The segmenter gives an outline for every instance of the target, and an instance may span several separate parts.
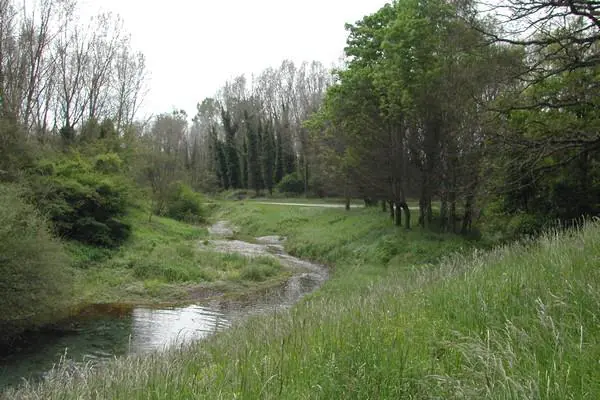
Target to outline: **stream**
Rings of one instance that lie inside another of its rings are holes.
[[[230,253],[238,253],[249,257],[269,255],[278,258],[283,265],[295,273],[282,285],[266,290],[262,293],[232,298],[219,298],[179,307],[153,308],[149,307],[109,304],[91,306],[64,323],[61,328],[42,331],[29,336],[18,346],[0,354],[0,392],[4,388],[18,384],[25,379],[40,380],[59,362],[75,365],[82,363],[102,363],[119,356],[161,351],[211,335],[250,315],[270,312],[293,305],[305,295],[317,289],[329,277],[326,267],[296,258],[286,253],[283,246],[285,238],[274,236],[258,237],[255,243],[226,239],[234,234],[234,229],[224,220],[210,226],[209,231],[212,239],[197,245],[202,249]]]

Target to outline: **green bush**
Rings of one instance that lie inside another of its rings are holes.
[[[198,223],[204,221],[203,197],[185,184],[180,182],[175,183],[167,202],[165,215],[169,217],[178,220],[193,223]]]
[[[130,236],[130,226],[119,219],[125,214],[127,203],[127,186],[122,177],[107,173],[120,167],[120,161],[115,154],[107,154],[97,158],[94,164],[78,157],[65,159],[55,163],[44,162],[39,164],[30,180],[33,199],[42,212],[48,215],[57,234],[67,238],[90,244],[109,247],[117,246]]]
[[[23,190],[14,185],[0,184],[0,294],[0,308],[2,312],[0,319],[0,341],[3,341],[25,330],[51,322],[64,310],[71,296],[72,281],[67,271],[69,261],[59,241],[52,237],[49,231],[47,221],[37,212],[33,206],[24,201]]]
[[[277,186],[278,191],[282,193],[296,194],[300,194],[304,193],[304,182],[302,178],[298,173],[294,172],[284,176]]]
[[[522,213],[515,213],[510,219],[507,225],[507,230],[506,234],[508,237],[516,239],[525,236],[536,236],[540,234],[553,224],[547,217],[541,215]]]
[[[116,153],[107,153],[96,156],[94,164],[94,168],[97,172],[110,174],[113,173],[120,173],[122,170],[123,161],[121,159]]]

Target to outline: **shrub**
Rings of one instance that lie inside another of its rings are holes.
[[[180,182],[178,182],[173,185],[172,193],[167,200],[165,214],[169,217],[178,220],[193,223],[201,222],[204,220],[203,197],[185,184]]]
[[[108,174],[121,172],[123,162],[119,156],[115,153],[107,153],[98,155],[95,159],[94,169],[101,173],[108,173]]]
[[[277,186],[278,191],[282,193],[296,194],[300,194],[304,193],[304,182],[302,178],[298,173],[294,172],[283,177]]]
[[[2,312],[0,319],[0,340],[5,340],[25,330],[51,322],[65,309],[71,295],[71,280],[67,271],[68,259],[61,244],[49,233],[47,221],[37,212],[33,206],[24,201],[22,189],[14,185],[0,184],[0,294],[0,308]]]
[[[94,166],[89,162],[78,157],[62,160],[56,163],[40,163],[30,180],[33,198],[38,207],[50,218],[57,234],[85,243],[109,247],[117,246],[130,236],[130,226],[119,219],[125,214],[127,203],[127,186],[118,175],[107,174],[120,166],[117,155],[111,154],[97,158]]]

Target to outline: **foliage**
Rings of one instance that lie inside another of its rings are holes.
[[[198,223],[204,221],[204,209],[203,204],[205,201],[203,197],[198,193],[193,191],[189,186],[181,182],[176,182],[171,185],[170,194],[165,205],[165,215],[171,218],[181,221],[185,221],[191,223]]]
[[[244,117],[246,124],[247,161],[246,163],[247,167],[247,187],[254,190],[257,195],[258,195],[263,185],[261,170],[260,160],[261,142],[260,144],[262,125],[259,119],[258,123],[245,111]]]
[[[25,168],[31,167],[34,161],[34,157],[31,144],[27,141],[24,134],[15,121],[9,118],[0,118],[0,181],[15,181],[19,179]]]
[[[405,217],[405,227],[410,228],[411,211],[407,204],[408,197],[419,197],[419,224],[424,227],[433,221],[432,201],[435,195],[442,201],[441,229],[457,232],[457,202],[464,204],[462,232],[470,229],[479,180],[479,168],[482,157],[482,145],[488,129],[484,105],[488,100],[488,93],[495,93],[505,77],[505,72],[492,73],[495,64],[508,52],[485,45],[483,35],[467,25],[461,15],[460,4],[434,0],[423,2],[407,0],[386,5],[376,12],[347,27],[349,35],[345,50],[348,61],[346,67],[336,71],[336,84],[328,89],[323,108],[305,125],[313,132],[313,141],[320,154],[321,164],[338,176],[338,182],[345,187],[346,196],[357,194],[369,198],[393,202]],[[401,223],[399,211],[394,221]]]
[[[37,166],[34,173],[29,180],[31,187],[31,196],[41,211],[46,214],[52,222],[56,233],[64,237],[95,245],[112,247],[121,244],[130,235],[130,226],[122,221],[128,203],[126,182],[121,176],[112,174],[120,169],[120,158],[115,154],[100,155],[93,161],[82,158],[75,153],[70,157],[64,157],[55,161],[41,161]]]
[[[68,259],[60,242],[51,236],[47,222],[34,207],[25,201],[23,189],[11,184],[0,184],[0,290],[2,294],[0,305],[2,312],[0,319],[0,342],[27,329],[50,322],[63,315],[66,307],[72,299],[72,280],[68,270]]]
[[[304,182],[302,178],[298,172],[294,172],[284,176],[281,181],[276,186],[278,191],[282,193],[287,193],[291,194],[296,195],[304,193]]]
[[[557,219],[569,224],[575,223],[581,216],[597,215],[600,211],[600,160],[598,151],[600,140],[597,136],[600,126],[600,114],[596,111],[598,107],[598,97],[590,92],[597,86],[599,66],[594,66],[581,70],[558,73],[546,79],[534,83],[516,97],[508,93],[497,102],[505,117],[500,127],[504,139],[495,141],[493,160],[501,167],[496,175],[498,185],[503,190],[504,210],[510,214],[527,213],[545,219]],[[582,93],[580,87],[587,87],[591,89]],[[558,54],[567,50],[557,49]],[[544,54],[539,55],[543,60]]]

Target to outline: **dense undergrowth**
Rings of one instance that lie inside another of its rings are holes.
[[[51,235],[47,221],[33,206],[23,201],[24,189],[17,185],[0,185],[0,239],[0,294],[0,309],[4,312],[0,318],[0,344],[14,335],[30,327],[50,322],[57,314],[64,316],[66,307],[72,296],[72,280],[67,267],[68,257],[59,241]]]
[[[124,399],[255,398],[391,398],[538,398],[542,399],[597,398],[600,394],[600,373],[596,365],[600,357],[599,288],[600,226],[597,221],[566,233],[549,233],[536,241],[507,246],[488,251],[467,249],[473,245],[459,238],[386,227],[385,217],[371,210],[357,210],[347,213],[341,210],[282,208],[252,205],[230,206],[222,214],[241,225],[243,234],[289,234],[289,249],[298,255],[336,263],[332,279],[319,291],[290,310],[270,316],[254,317],[242,324],[202,342],[171,353],[118,359],[106,369],[84,371],[83,377],[58,373],[40,387],[31,386],[6,394],[11,398],[120,398]],[[462,250],[462,255],[449,253]]]

